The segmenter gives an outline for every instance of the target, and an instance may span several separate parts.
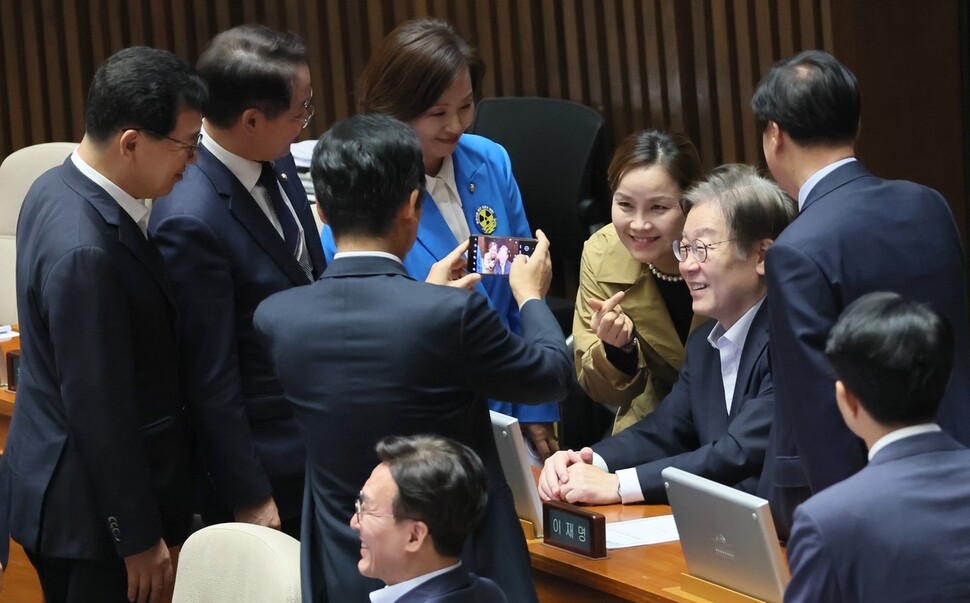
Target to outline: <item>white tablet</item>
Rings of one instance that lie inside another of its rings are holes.
[[[535,528],[535,538],[542,538],[542,508],[535,479],[532,472],[530,460],[517,418],[490,410],[493,435],[495,440],[504,474],[512,492],[516,511],[519,517],[532,523]]]
[[[667,467],[662,473],[688,570],[691,575],[768,602],[782,602],[784,589],[789,579],[789,572],[783,556],[767,501],[736,489],[673,467]]]

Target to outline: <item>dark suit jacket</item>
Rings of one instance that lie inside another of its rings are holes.
[[[486,578],[481,578],[461,567],[455,569],[435,577],[427,581],[398,598],[396,603],[504,603],[508,600],[496,583]]]
[[[358,492],[379,460],[373,447],[384,436],[430,433],[452,437],[478,452],[489,476],[489,499],[485,518],[468,542],[463,559],[466,569],[495,580],[513,602],[535,601],[527,551],[491,431],[486,396],[517,402],[557,399],[565,395],[572,368],[560,328],[544,303],[530,300],[521,310],[523,337],[511,334],[483,296],[467,291],[413,281],[399,262],[377,256],[335,259],[321,279],[311,287],[282,292],[265,301],[256,312],[256,327],[265,338],[278,375],[293,406],[308,449],[307,489],[303,523],[302,573],[305,600],[338,602],[363,600],[381,584],[358,575],[359,537],[348,525]]]
[[[834,400],[834,379],[823,353],[828,332],[846,305],[868,292],[888,290],[930,304],[950,321],[956,338],[956,357],[952,377],[940,410],[939,423],[965,445],[970,443],[970,395],[966,290],[962,248],[955,222],[946,201],[933,190],[910,182],[882,180],[869,174],[859,162],[852,162],[838,168],[815,185],[798,216],[767,252],[768,307],[772,334],[772,369],[777,391],[774,420],[765,469],[773,488],[758,493],[771,501],[780,538],[787,536],[794,507],[807,497],[853,474],[866,464],[866,446],[845,427]]]
[[[816,495],[797,508],[788,550],[792,579],[785,593],[785,602],[853,602],[886,601],[903,602],[970,601],[970,452],[947,434],[938,432],[912,436],[887,445],[862,471]]]
[[[677,382],[655,411],[623,431],[592,446],[593,450],[602,456],[612,471],[635,466],[646,502],[667,504],[667,498],[661,475],[663,468],[673,466],[752,493],[756,490],[762,469],[773,410],[774,396],[768,357],[768,326],[767,307],[763,304],[752,320],[742,351],[730,416],[726,410],[719,352],[706,340],[715,322],[709,321],[696,328],[686,343],[686,357]]]
[[[150,235],[162,254],[173,280],[181,316],[180,327],[189,402],[195,423],[203,463],[221,502],[233,510],[253,504],[273,492],[282,518],[299,518],[306,456],[291,411],[265,351],[253,328],[252,317],[257,305],[271,294],[310,282],[248,190],[204,147],[199,148],[197,164],[189,166],[170,196],[156,200],[149,225]],[[277,160],[276,169],[288,176],[282,184],[300,219],[316,277],[323,271],[325,262],[310,207],[290,156]]]
[[[169,546],[182,544],[191,520],[192,491],[188,433],[178,367],[174,303],[160,257],[127,213],[100,187],[81,174],[70,159],[40,177],[29,190],[20,213],[17,237],[17,293],[21,335],[22,362],[16,408],[3,457],[3,479],[9,488],[10,524],[14,538],[28,550],[46,556],[108,560],[144,551],[164,537]]]

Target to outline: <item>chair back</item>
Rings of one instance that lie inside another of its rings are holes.
[[[262,603],[270,601],[277,603],[301,603],[300,556],[300,542],[288,535],[267,527],[244,523],[224,523],[208,526],[192,534],[185,542],[179,555],[173,599],[173,603]]]
[[[62,164],[77,146],[75,142],[53,142],[30,146],[19,150],[6,157],[0,166],[0,324],[12,324],[17,322],[16,296],[16,227],[21,205],[30,187],[39,176],[49,169]]]
[[[470,132],[484,136],[502,145],[510,155],[513,172],[520,189],[528,220],[532,229],[542,229],[550,240],[554,274],[552,295],[574,298],[583,244],[590,234],[591,226],[608,221],[608,194],[605,177],[606,135],[603,116],[594,109],[572,101],[531,97],[501,97],[482,100],[478,105]]]

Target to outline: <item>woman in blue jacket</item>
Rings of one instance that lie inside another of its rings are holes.
[[[424,280],[431,267],[472,235],[532,237],[507,152],[499,145],[483,137],[463,133],[474,118],[474,104],[485,68],[477,54],[457,33],[452,26],[440,20],[422,19],[406,22],[391,32],[372,56],[360,80],[358,94],[358,110],[363,113],[385,113],[408,123],[418,135],[423,151],[427,184],[416,242],[403,263],[411,276]],[[560,418],[557,403],[518,405],[490,400],[490,408],[519,418],[527,437],[543,459],[559,448],[551,425]],[[513,331],[519,332],[518,310],[507,279],[487,275],[475,288],[489,300]],[[325,226],[321,234],[328,261],[336,251],[329,229]]]

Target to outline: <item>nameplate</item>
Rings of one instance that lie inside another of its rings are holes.
[[[559,548],[594,559],[607,558],[606,547],[605,516],[601,514],[570,504],[557,501],[545,501],[543,505],[543,523],[544,527],[543,542],[548,545]]]

